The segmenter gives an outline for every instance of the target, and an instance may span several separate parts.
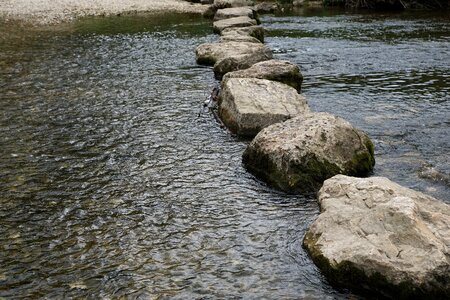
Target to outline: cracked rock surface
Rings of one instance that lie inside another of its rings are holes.
[[[450,292],[450,206],[430,196],[401,186],[384,177],[358,178],[339,175],[327,180],[317,195],[322,212],[309,229],[304,240],[304,245],[317,265],[333,283],[358,290],[363,289],[386,296],[413,299],[427,297],[431,299],[447,299]]]

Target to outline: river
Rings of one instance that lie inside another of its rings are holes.
[[[332,288],[308,257],[301,245],[306,228],[320,213],[314,198],[277,192],[247,173],[241,163],[241,154],[248,143],[221,129],[209,113],[201,111],[202,104],[215,83],[211,68],[196,65],[194,52],[196,45],[218,39],[211,32],[210,21],[187,15],[163,16],[137,16],[86,18],[72,25],[36,29],[14,24],[0,23],[0,162],[0,298],[44,298],[237,299],[346,299],[352,295]],[[299,64],[305,77],[303,92],[314,111],[328,111],[343,117],[369,134],[375,143],[377,164],[374,173],[449,202],[450,63],[450,24],[445,16],[424,14],[349,14],[337,11],[317,10],[261,18],[268,31],[266,41],[280,59],[286,59]]]

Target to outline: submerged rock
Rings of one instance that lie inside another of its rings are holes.
[[[213,31],[216,33],[220,34],[224,29],[228,28],[245,27],[257,25],[257,21],[247,16],[240,16],[242,17],[237,17],[215,21],[213,24]]]
[[[217,10],[217,11],[214,17],[214,21],[222,20],[237,17],[249,17],[249,18],[257,20],[257,14],[255,10],[250,7],[237,7],[235,8],[229,8],[221,9]]]
[[[269,60],[257,63],[247,69],[227,73],[224,77],[224,79],[231,78],[255,78],[266,79],[281,82],[286,84],[294,88],[299,92],[301,91],[301,86],[303,79],[303,77],[298,66],[287,61],[275,60]]]
[[[284,84],[263,79],[251,78],[231,78],[223,81],[220,94],[219,107],[219,114],[222,120],[231,131],[243,136],[254,136],[262,129],[272,124],[283,121],[297,115],[309,112],[309,108],[306,101],[303,96],[299,95],[296,90]]]
[[[432,197],[401,186],[385,178],[373,177],[364,179],[338,175],[326,181],[319,193],[321,213],[306,233],[303,244],[314,261],[333,284],[374,295],[404,299],[448,299],[450,292],[450,206]]]
[[[353,127],[350,123],[339,117],[334,116],[328,113],[308,113],[268,127],[264,129],[257,135],[244,152],[243,161],[248,170],[269,183],[285,191],[315,192],[320,188],[324,180],[338,174],[344,174],[358,176],[364,176],[371,172],[375,163],[373,144],[367,135],[361,131]]]
[[[262,44],[246,42],[239,42],[229,41],[231,42],[215,43],[208,43],[199,45],[196,50],[196,59],[198,64],[212,65],[221,60],[230,57],[250,55],[256,58],[260,56],[264,58],[270,56],[271,59],[272,54],[271,50],[266,46]]]
[[[250,36],[256,38],[261,42],[264,43],[264,38],[265,32],[263,27],[258,25],[254,25],[256,26],[241,27],[237,27],[239,28],[233,27],[224,29],[221,33],[222,37],[229,36],[235,36],[239,35],[246,36]]]

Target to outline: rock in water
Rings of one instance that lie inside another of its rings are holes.
[[[221,33],[221,37],[234,36],[241,35],[246,36],[250,36],[256,38],[262,43],[264,43],[264,38],[265,32],[263,27],[258,25],[254,26],[242,27],[232,27],[224,29]]]
[[[219,115],[228,128],[239,135],[253,137],[262,129],[272,124],[283,121],[297,115],[309,112],[309,108],[305,99],[289,86],[281,83],[263,79],[249,78],[230,78],[222,82],[222,86],[219,103]]]
[[[249,18],[257,20],[257,14],[255,10],[250,7],[238,7],[234,8],[226,8],[217,10],[217,11],[214,17],[214,21],[222,20],[237,17],[249,17]]]
[[[374,147],[368,136],[343,119],[327,113],[308,113],[268,127],[262,130],[247,147],[243,155],[243,161],[248,170],[269,183],[285,191],[292,192],[315,192],[320,188],[324,180],[338,174],[361,176],[369,174],[373,169],[375,163],[374,154]]]
[[[229,28],[245,27],[257,25],[257,21],[254,19],[250,18],[247,16],[240,16],[242,17],[237,17],[226,19],[220,20],[213,23],[213,31],[216,33],[220,34],[224,29]]]
[[[196,50],[196,55],[197,63],[202,64],[209,65],[213,65],[217,62],[225,58],[240,56],[244,55],[250,55],[255,59],[270,59],[272,55],[271,49],[262,44],[245,42],[237,42],[229,41],[231,42],[215,43],[207,43],[199,45]]]
[[[282,82],[294,88],[299,92],[301,91],[301,86],[303,79],[303,77],[298,66],[287,61],[275,60],[269,60],[254,64],[254,65],[247,69],[227,73],[224,77],[224,79],[231,78],[256,78],[265,79]]]
[[[450,206],[432,197],[401,186],[385,178],[373,177],[364,179],[338,175],[326,181],[319,192],[319,200],[321,208],[321,214],[308,230],[303,243],[312,258],[333,284],[363,292],[401,299],[449,299],[450,293]]]
[[[272,51],[268,47],[261,44],[253,43],[255,45],[261,45],[261,48],[254,48],[255,51],[251,53],[242,55],[236,55],[227,57],[220,60],[214,65],[214,74],[216,79],[220,80],[223,76],[225,74],[229,72],[246,69],[259,62],[269,60],[273,58]]]

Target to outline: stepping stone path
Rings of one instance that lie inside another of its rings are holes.
[[[197,62],[201,64],[213,65],[215,77],[222,80],[218,108],[221,119],[232,132],[242,136],[256,136],[244,152],[243,161],[248,170],[263,180],[280,189],[291,192],[310,193],[320,189],[319,198],[321,213],[304,238],[304,245],[313,260],[334,285],[377,296],[405,299],[450,299],[450,217],[449,206],[433,198],[400,186],[384,178],[373,177],[364,179],[339,175],[369,176],[375,164],[373,144],[368,136],[345,120],[327,113],[310,112],[306,101],[300,94],[303,77],[297,65],[272,59],[272,51],[264,45],[264,28],[260,26],[255,11],[274,11],[274,5],[263,4],[250,8],[228,9],[232,7],[253,6],[253,0],[215,0],[206,15],[215,16],[214,31],[222,36],[218,43],[199,45],[196,50]]]

